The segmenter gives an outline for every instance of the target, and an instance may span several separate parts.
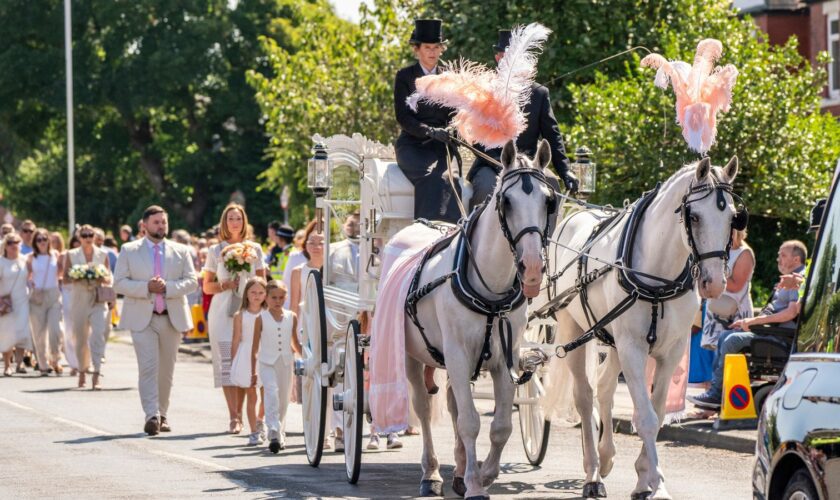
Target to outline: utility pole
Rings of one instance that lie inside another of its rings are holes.
[[[75,229],[75,210],[74,161],[74,126],[73,103],[72,46],[71,17],[71,0],[64,0],[65,47],[66,79],[67,132],[67,167],[68,201],[68,227],[69,231],[68,236],[72,235]]]

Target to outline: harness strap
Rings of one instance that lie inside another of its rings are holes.
[[[576,339],[566,344],[557,346],[555,350],[557,356],[562,358],[568,353],[596,338],[604,342],[614,346],[614,341],[611,335],[603,329],[609,323],[622,314],[634,304],[638,297],[636,293],[632,293],[628,295],[603,317],[599,320],[583,334]],[[612,342],[606,342],[602,336],[604,332]]]

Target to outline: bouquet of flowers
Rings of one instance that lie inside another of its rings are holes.
[[[258,258],[258,254],[257,250],[253,244],[245,243],[236,243],[227,246],[223,249],[222,253],[225,269],[232,274],[236,274],[240,272],[250,272],[253,264],[255,264]]]
[[[79,280],[84,279],[89,281],[93,281],[107,277],[108,272],[104,265],[100,264],[83,264],[81,265],[73,265],[68,273],[71,278]]]

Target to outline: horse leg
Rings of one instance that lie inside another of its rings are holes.
[[[406,355],[406,375],[412,387],[412,402],[414,410],[420,422],[422,431],[423,449],[421,464],[423,472],[420,489],[420,496],[443,496],[443,480],[439,472],[439,463],[435,453],[431,431],[431,413],[430,396],[425,389],[423,370],[425,365]]]
[[[667,356],[656,359],[656,367],[652,395],[652,404],[657,416],[658,430],[664,421],[666,410],[667,397],[673,372],[680,361],[680,357]],[[647,452],[647,448],[643,447],[641,458],[647,461],[648,471],[653,480],[649,485],[655,499],[663,499],[670,498],[665,486],[664,476],[658,462],[651,459]],[[672,351],[681,353],[686,350],[683,344],[680,349]]]
[[[621,367],[634,405],[633,423],[642,441],[642,450],[635,463],[637,474],[637,483],[631,495],[632,499],[645,499],[650,497],[652,491],[651,484],[658,484],[658,477],[654,480],[651,474],[651,467],[655,467],[658,461],[655,443],[659,427],[659,421],[648,393],[645,368],[648,355],[648,346],[644,339],[627,339],[617,336],[617,352],[621,363]]]
[[[600,417],[601,431],[598,449],[600,461],[600,472],[603,477],[607,477],[613,466],[616,452],[614,440],[612,417],[613,401],[618,382],[618,375],[621,369],[615,349],[609,349],[605,362],[601,365],[598,380],[597,398]]]
[[[467,488],[465,498],[490,498],[481,483],[476,453],[476,441],[480,426],[480,417],[475,407],[470,387],[471,368],[465,362],[455,363],[455,359],[464,360],[468,358],[462,351],[456,355],[448,350],[447,355],[450,362],[447,367],[451,389],[457,406],[458,414],[456,424],[458,435],[463,444],[466,461],[464,480]]]
[[[499,360],[491,371],[493,382],[495,406],[495,410],[490,429],[490,436],[491,446],[487,456],[481,467],[481,482],[484,487],[489,487],[498,476],[500,469],[499,463],[502,451],[508,440],[512,431],[512,410],[515,391],[515,386],[511,381],[506,365]],[[518,365],[518,360],[514,358],[514,365]]]
[[[592,388],[587,372],[587,349],[596,347],[593,345],[586,345],[567,353],[566,361],[574,378],[573,393],[576,408],[581,418],[581,434],[585,479],[582,496],[588,498],[606,497],[606,491],[601,477],[597,446],[598,437],[597,425],[594,413],[594,398]],[[558,315],[557,331],[562,333],[566,342],[577,338],[584,332],[568,313],[562,313]]]
[[[462,498],[466,492],[466,486],[464,480],[466,461],[466,457],[464,445],[459,435],[457,425],[458,412],[457,405],[454,394],[450,385],[447,389],[447,405],[452,421],[455,439],[454,455],[455,461],[455,466],[452,483],[452,490]]]

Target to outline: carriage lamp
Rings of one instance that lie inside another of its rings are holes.
[[[586,196],[594,193],[596,184],[596,164],[591,161],[591,152],[587,147],[583,146],[576,149],[575,154],[575,161],[571,165],[572,170],[579,181],[579,186],[578,190],[579,194]]]
[[[332,166],[332,162],[329,158],[327,150],[323,143],[319,142],[312,148],[313,157],[308,160],[308,186],[313,192],[316,198],[316,210],[317,232],[323,231],[322,223],[324,202],[323,201],[332,184],[330,173]]]
[[[316,197],[324,197],[331,186],[330,170],[333,162],[329,159],[327,150],[323,143],[318,142],[312,149],[313,157],[308,160],[308,186],[313,192]]]

